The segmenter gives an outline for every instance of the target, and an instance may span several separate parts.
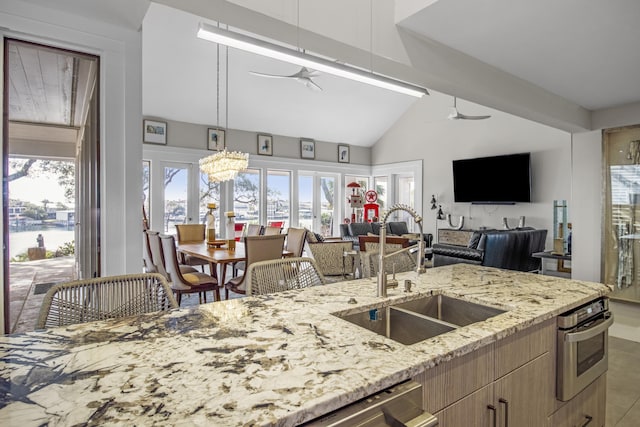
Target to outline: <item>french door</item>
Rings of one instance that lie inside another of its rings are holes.
[[[332,174],[308,172],[300,172],[298,176],[298,223],[300,227],[305,227],[324,236],[333,236],[338,228],[337,224],[340,222],[338,214],[340,205],[339,198],[341,193],[338,188],[339,177],[338,174]]]

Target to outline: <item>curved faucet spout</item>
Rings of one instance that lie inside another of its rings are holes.
[[[377,283],[377,297],[387,297],[387,277],[385,269],[385,262],[386,224],[388,218],[391,213],[398,211],[404,211],[410,214],[419,228],[420,238],[418,245],[416,268],[416,272],[420,274],[425,272],[424,264],[425,248],[425,244],[422,223],[422,217],[410,206],[402,204],[393,205],[382,217],[381,220],[379,247],[379,253]]]

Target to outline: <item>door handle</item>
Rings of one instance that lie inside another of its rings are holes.
[[[505,420],[504,427],[508,427],[509,423],[509,415],[508,413],[509,403],[506,399],[502,398],[499,398],[499,403],[504,404],[505,408]]]
[[[496,408],[494,405],[488,404],[487,407],[493,414],[493,427],[497,427],[497,417]]]
[[[583,341],[592,338],[605,331],[610,327],[614,320],[612,312],[608,314],[611,315],[603,321],[592,328],[579,332],[567,333],[565,337],[565,342],[574,342]]]
[[[581,427],[585,427],[589,424],[590,424],[593,419],[594,418],[588,415],[585,415],[586,422],[584,424],[583,423]]]

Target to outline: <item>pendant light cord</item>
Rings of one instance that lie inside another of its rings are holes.
[[[226,105],[225,118],[225,127],[228,131],[229,121],[228,123],[229,113],[229,48],[227,45],[226,50],[225,72],[226,86],[225,101]],[[227,28],[228,30],[228,26],[227,24]]]

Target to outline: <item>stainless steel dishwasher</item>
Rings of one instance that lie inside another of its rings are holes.
[[[398,427],[434,427],[438,426],[437,418],[422,409],[422,385],[412,380],[404,382],[367,397],[309,422],[303,425],[310,427],[381,427],[385,426]]]

